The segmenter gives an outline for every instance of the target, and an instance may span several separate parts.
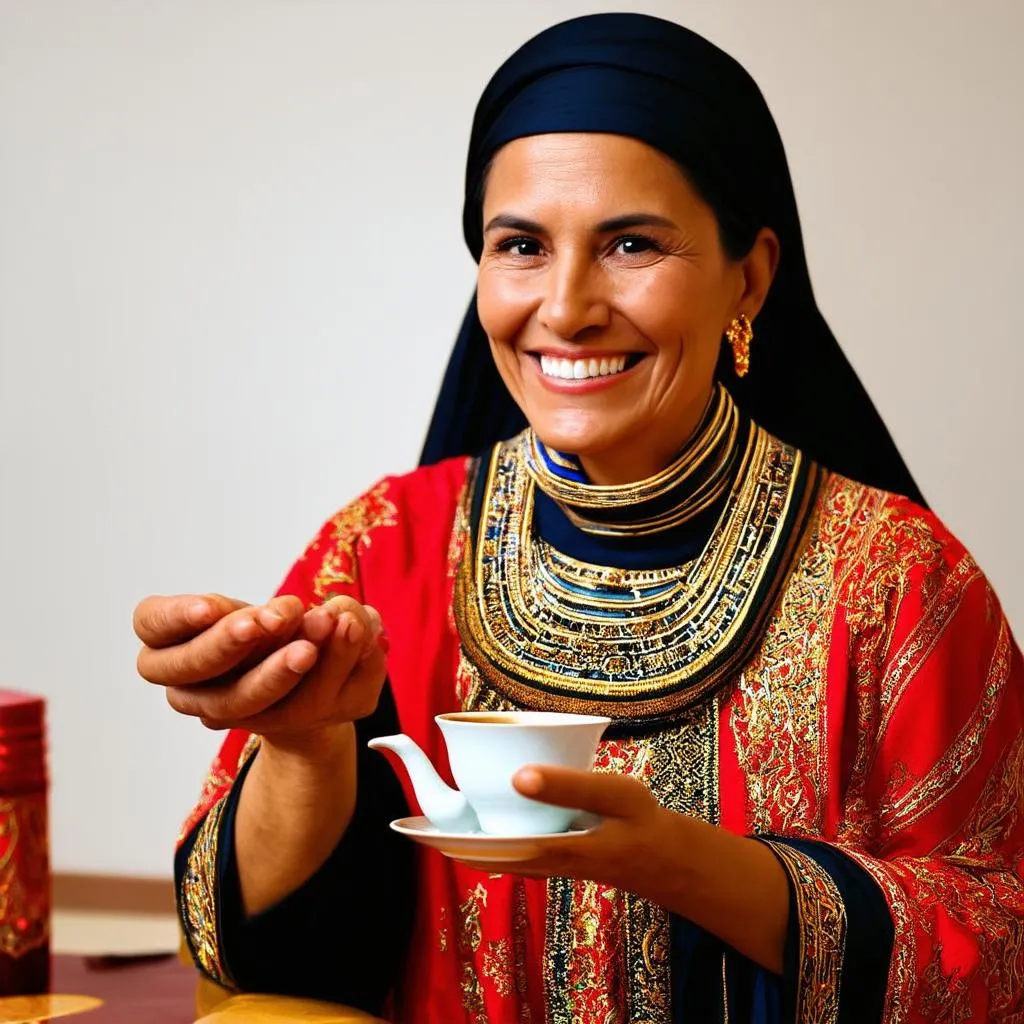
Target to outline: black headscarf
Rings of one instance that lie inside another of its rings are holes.
[[[749,375],[739,380],[733,375],[729,350],[724,345],[717,373],[742,409],[767,430],[825,466],[864,483],[924,501],[886,427],[816,306],[806,263],[797,208],[783,145],[773,118],[756,83],[736,61],[702,37],[674,23],[637,13],[585,16],[556,25],[527,42],[496,72],[478,104],[469,147],[463,224],[466,241],[476,260],[482,252],[482,186],[491,159],[504,144],[524,136],[564,132],[610,133],[636,138],[659,150],[679,164],[718,217],[729,255],[743,255],[763,226],[771,227],[780,239],[781,263],[764,307],[756,320]],[[421,458],[424,465],[455,455],[476,454],[525,427],[525,420],[498,375],[473,301],[465,318],[444,379]]]

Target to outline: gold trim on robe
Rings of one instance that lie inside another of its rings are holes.
[[[211,807],[199,828],[186,864],[179,895],[179,916],[195,961],[202,971],[219,984],[228,988],[235,987],[225,962],[217,924],[218,876],[218,851],[223,814],[229,795],[225,794]],[[261,737],[252,734],[247,741],[239,757],[239,774],[257,752]]]

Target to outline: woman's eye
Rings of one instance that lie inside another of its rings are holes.
[[[498,247],[500,251],[509,253],[515,256],[524,257],[532,257],[540,255],[541,246],[536,240],[525,238],[512,238],[501,243]]]
[[[615,249],[623,255],[636,255],[658,251],[658,245],[652,240],[642,236],[630,236],[621,238],[615,243]]]

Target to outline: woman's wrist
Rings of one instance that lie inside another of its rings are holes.
[[[293,766],[312,770],[323,769],[331,770],[348,761],[355,749],[356,737],[354,723],[346,722],[322,727],[302,733],[269,735],[261,737],[261,751],[264,757],[282,766]]]
[[[768,847],[756,840],[741,836],[703,821],[666,810],[661,815],[648,848],[655,859],[654,870],[644,873],[656,891],[642,894],[714,935],[751,959],[781,974],[789,910],[789,888],[785,872]]]

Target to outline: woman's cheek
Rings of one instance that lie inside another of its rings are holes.
[[[477,304],[479,318],[488,336],[498,342],[508,342],[518,334],[529,319],[532,303],[529,291],[520,283],[496,273],[482,273],[478,281]]]

